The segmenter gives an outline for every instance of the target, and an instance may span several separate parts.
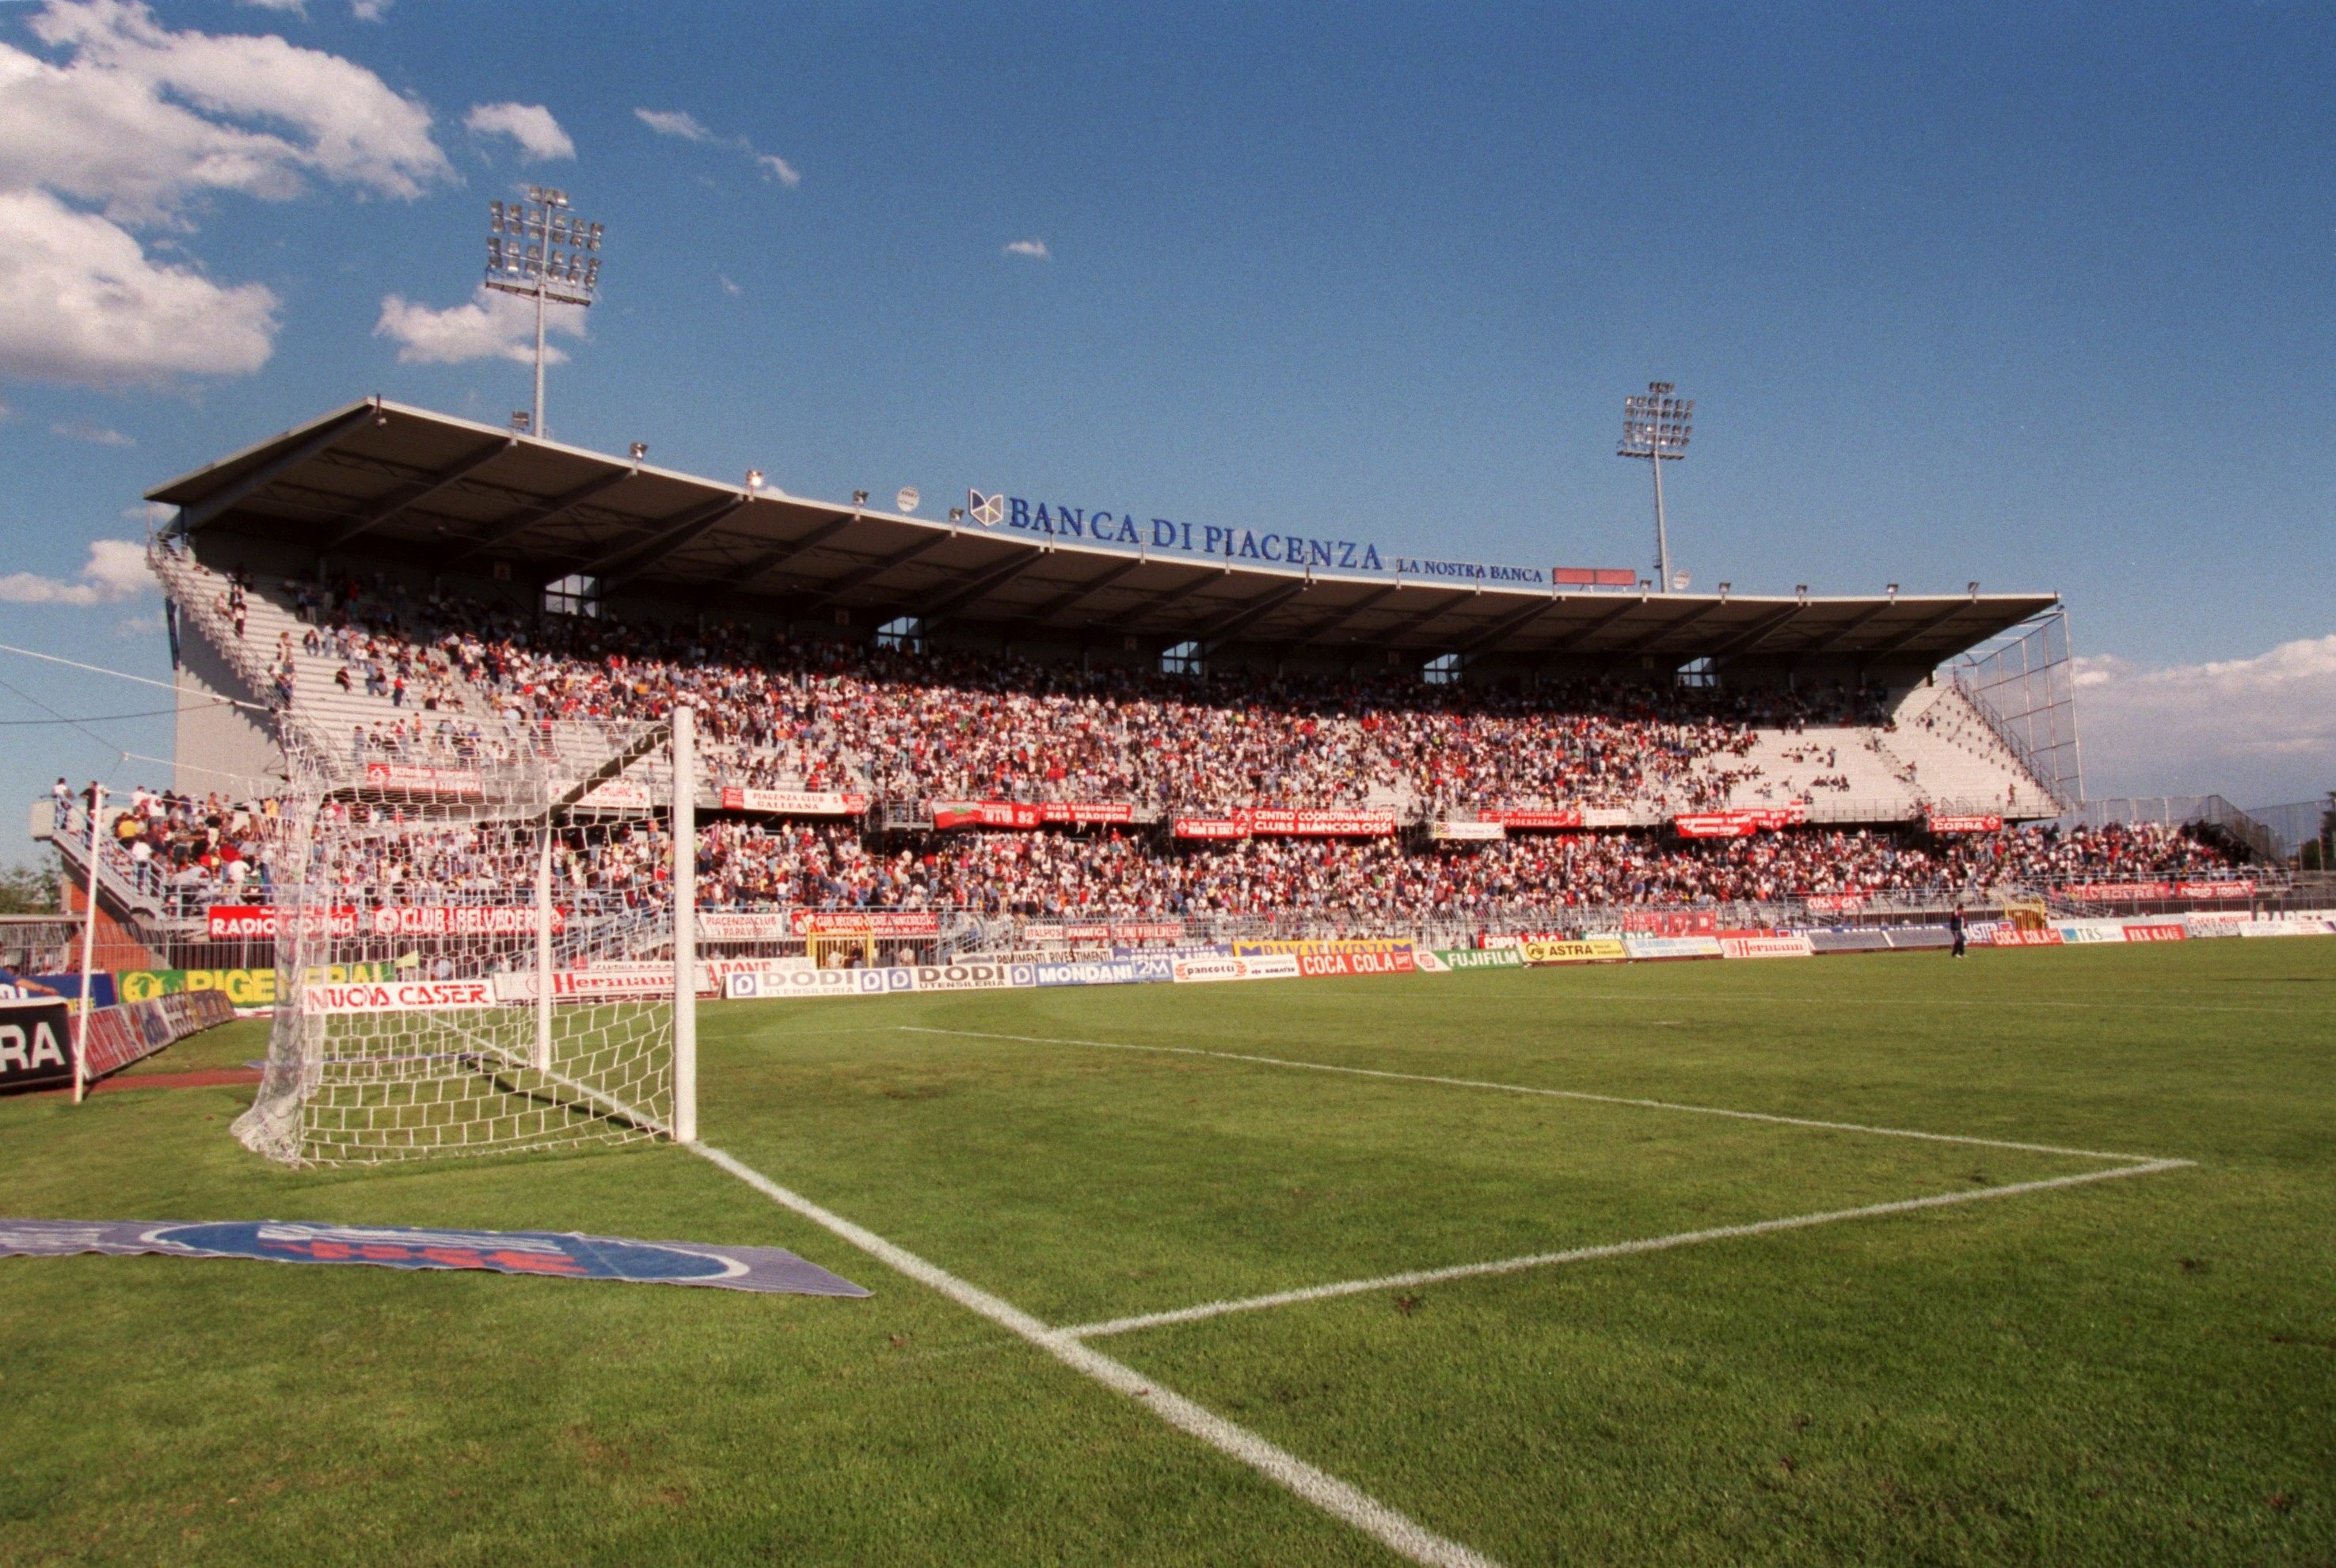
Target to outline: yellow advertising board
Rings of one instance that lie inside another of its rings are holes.
[[[122,1001],[142,1001],[167,995],[210,990],[223,992],[231,1005],[239,1009],[271,1008],[277,1001],[277,970],[269,969],[158,969],[122,971],[116,976],[118,995]],[[386,963],[359,963],[314,967],[307,975],[311,983],[346,983],[393,979],[392,966]]]
[[[1593,938],[1575,940],[1528,940],[1522,944],[1525,962],[1530,965],[1621,961],[1628,956],[1622,940],[1616,938]]]

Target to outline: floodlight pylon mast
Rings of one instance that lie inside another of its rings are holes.
[[[540,438],[549,433],[544,419],[547,304],[553,301],[589,307],[596,298],[603,225],[586,222],[569,213],[568,195],[555,188],[530,186],[523,201],[492,202],[485,287],[534,299],[533,398],[528,430]]]
[[[1674,589],[1669,550],[1660,463],[1683,458],[1691,431],[1693,401],[1675,398],[1673,383],[1651,382],[1647,394],[1625,396],[1625,433],[1616,450],[1620,457],[1649,461],[1651,469],[1655,515],[1657,590],[1667,595]]]

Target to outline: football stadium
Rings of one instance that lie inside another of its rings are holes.
[[[1745,595],[1597,565],[1489,569],[1291,529],[1132,515],[1077,494],[816,501],[374,397],[330,410],[151,489],[178,728],[170,768],[127,795],[62,780],[27,820],[66,888],[63,912],[9,922],[0,1127],[10,1460],[0,1485],[0,1560],[1554,1563],[1565,1562],[2324,1563],[2336,1544],[2336,1242],[2328,1225],[2336,890],[2221,797],[2117,810],[2086,800],[2066,606],[2054,592]]]

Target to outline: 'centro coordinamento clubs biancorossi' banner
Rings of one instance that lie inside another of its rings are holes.
[[[1393,812],[1368,810],[1322,810],[1262,807],[1241,809],[1222,818],[1181,817],[1173,820],[1173,833],[1178,839],[1221,840],[1271,836],[1319,837],[1353,836],[1362,837],[1394,836],[1398,827]]]

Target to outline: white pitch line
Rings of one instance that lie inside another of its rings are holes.
[[[1107,1320],[1061,1329],[1063,1334],[1083,1339],[1205,1320],[1219,1316],[1475,1277],[1511,1273],[1562,1264],[1647,1253],[1708,1242],[1791,1231],[1839,1222],[1878,1217],[2185,1168],[2195,1164],[2188,1160],[2166,1159],[2107,1170],[1971,1191],[1947,1193],[1533,1255],[1344,1281]]]
[[[1497,1568],[1493,1560],[1428,1529],[1346,1483],[1079,1341],[1072,1333],[1048,1327],[1038,1319],[777,1183],[720,1149],[696,1143],[688,1148],[774,1202],[821,1226],[891,1268],[993,1321],[1116,1393],[1138,1401],[1159,1418],[1261,1474],[1303,1500],[1373,1537],[1410,1562],[1439,1568]]]
[[[1589,1092],[1337,1065],[1201,1048],[985,1032],[919,1026],[895,1026],[905,1032],[1163,1054],[1176,1054],[1273,1066],[1717,1116],[1770,1124],[2130,1164],[2155,1164],[2161,1157],[2137,1154],[2078,1149],[2031,1143],[1760,1113]]]

